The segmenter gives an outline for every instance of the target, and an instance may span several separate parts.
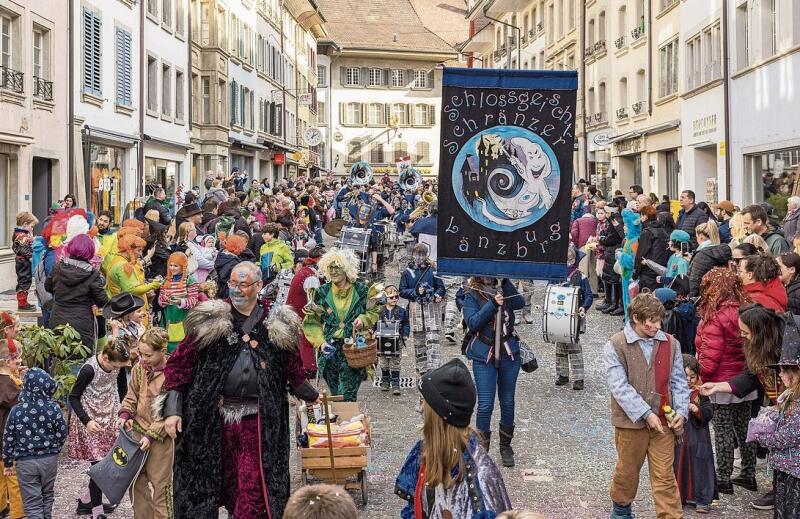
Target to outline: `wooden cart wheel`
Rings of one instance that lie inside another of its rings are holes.
[[[366,469],[363,469],[360,474],[359,477],[361,485],[362,501],[364,506],[366,506],[368,502],[367,478]]]
[[[306,486],[308,483],[308,478],[307,473],[305,469],[302,469],[301,472],[301,482],[303,486]]]

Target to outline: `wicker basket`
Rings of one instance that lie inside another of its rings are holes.
[[[363,348],[357,348],[355,343],[350,345],[346,344],[343,345],[343,350],[348,366],[353,369],[359,369],[369,367],[377,362],[377,356],[378,346],[376,338],[367,336],[366,341],[366,346]]]

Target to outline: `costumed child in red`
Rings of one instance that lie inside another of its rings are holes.
[[[325,252],[324,246],[318,245],[309,251],[306,258],[301,249],[295,252],[295,262],[302,261],[302,266],[297,270],[291,282],[285,303],[292,308],[301,319],[305,319],[305,308],[308,303],[310,291],[316,291],[321,285],[316,265]],[[316,351],[304,334],[300,335],[299,349],[304,369],[309,380],[316,377],[317,366],[316,361]]]
[[[175,252],[169,256],[167,264],[167,277],[162,283],[159,294],[159,305],[164,308],[164,326],[168,331],[169,336],[168,353],[172,353],[185,336],[183,323],[189,310],[197,304],[199,290],[194,278],[187,273],[188,263],[188,257],[183,252]]]
[[[683,504],[694,504],[697,513],[704,514],[711,510],[711,501],[718,499],[715,466],[709,427],[714,411],[713,405],[708,397],[700,395],[698,386],[703,385],[699,375],[700,365],[694,356],[687,354],[682,354],[683,363],[687,381],[691,391],[689,402],[689,419],[685,425],[682,442],[675,444],[674,468]]]

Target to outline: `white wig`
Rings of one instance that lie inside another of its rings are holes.
[[[335,264],[341,268],[349,281],[353,282],[357,279],[359,270],[359,261],[355,254],[352,250],[334,248],[323,254],[317,266],[327,279],[331,281],[330,269],[331,265]]]

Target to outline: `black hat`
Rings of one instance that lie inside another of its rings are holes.
[[[118,318],[133,312],[144,306],[144,300],[140,297],[125,292],[112,297],[108,303],[103,308],[103,316],[107,319],[113,319]]]
[[[800,366],[800,331],[797,324],[790,319],[786,324],[783,336],[782,349],[780,359],[777,364],[770,365],[771,368],[778,369],[782,366]]]
[[[468,427],[477,399],[477,392],[469,370],[460,359],[453,359],[442,366],[422,376],[420,383],[420,390],[426,402],[445,422],[456,427]]]
[[[309,251],[303,248],[299,248],[295,251],[294,255],[295,263],[303,261],[309,257]]]
[[[145,221],[148,225],[151,233],[155,234],[159,234],[159,233],[164,231],[169,227],[163,224],[162,225],[159,221],[146,218],[145,217]]]
[[[309,251],[309,257],[312,259],[318,259],[320,258],[325,254],[326,250],[324,246],[325,245],[320,245],[318,244]]]
[[[177,216],[184,218],[199,214],[202,214],[202,210],[197,203],[191,203],[185,205],[178,211]]]

